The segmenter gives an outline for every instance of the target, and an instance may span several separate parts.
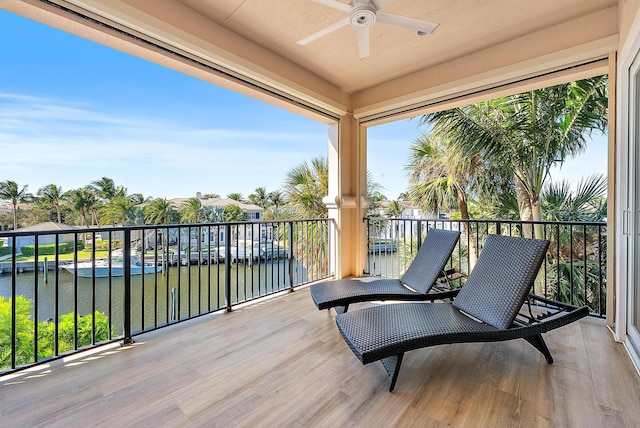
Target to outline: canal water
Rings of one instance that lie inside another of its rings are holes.
[[[164,273],[132,276],[131,285],[131,320],[133,333],[179,319],[183,319],[226,307],[225,278],[225,264],[171,267]],[[123,332],[124,284],[123,277],[103,278],[76,278],[66,270],[48,271],[48,283],[45,283],[43,271],[16,274],[16,293],[34,302],[32,317],[37,313],[38,321],[54,320],[57,316],[76,311],[81,316],[97,311],[107,314],[116,336]],[[286,289],[289,285],[289,260],[282,260],[257,264],[233,264],[231,270],[231,300],[233,304]],[[0,276],[0,296],[10,297],[12,293],[12,276],[6,273]],[[293,262],[293,278],[295,286],[308,281],[306,270],[299,264]],[[36,291],[36,276],[38,286]]]

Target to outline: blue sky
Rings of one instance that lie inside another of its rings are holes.
[[[225,194],[239,192],[246,196],[262,185],[270,192],[281,187],[289,170],[300,163],[327,153],[327,127],[323,124],[63,32],[0,10],[0,181],[13,180],[35,192],[41,187],[53,183],[67,190],[81,187],[106,175],[131,192],[154,197],[191,197],[197,192]],[[394,200],[406,187],[406,166],[410,143],[422,132],[415,121],[405,120],[369,129],[368,138],[368,167],[375,181],[383,186],[385,195]],[[554,171],[554,178],[567,178],[575,182],[583,175],[606,172],[606,138],[597,138],[585,155],[564,165],[561,171]]]

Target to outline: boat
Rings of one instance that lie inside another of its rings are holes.
[[[113,253],[111,260],[111,265],[109,270],[109,259],[107,258],[96,260],[95,263],[90,261],[62,266],[62,268],[72,274],[77,274],[78,277],[85,277],[89,278],[94,277],[99,278],[110,277],[119,277],[124,275],[124,259],[122,254]],[[149,274],[162,272],[162,266],[151,263],[142,262],[136,255],[131,255],[131,275]]]

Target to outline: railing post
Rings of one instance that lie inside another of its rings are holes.
[[[231,228],[231,224],[225,224],[225,237],[226,241],[225,246],[225,288],[226,308],[226,312],[232,312],[231,291]]]
[[[363,222],[365,222],[366,234],[366,238],[367,240],[366,245],[366,249],[368,255],[370,245],[372,239],[370,227],[371,227],[370,218],[367,217],[363,218]],[[367,257],[367,263],[365,269],[363,269],[363,275],[367,275],[371,272],[370,265],[370,259],[371,258]]]
[[[124,306],[123,321],[124,324],[123,329],[124,333],[123,344],[128,344],[133,343],[131,332],[131,229],[124,229],[124,254],[123,258],[124,268],[123,275],[124,273],[124,297],[123,302]]]
[[[419,220],[417,223],[417,249],[419,250],[421,246],[422,242],[422,221]]]
[[[293,222],[291,221],[288,223],[289,225],[288,243],[289,249],[289,264],[288,268],[289,274],[289,280],[290,292],[294,292],[293,269],[293,259],[294,261],[293,252]],[[306,242],[305,245],[309,245]]]
[[[16,262],[17,254],[17,236],[14,235],[11,242],[12,246],[11,255],[12,264],[11,297],[11,367],[13,370],[16,366],[16,351],[17,339],[16,334],[17,330],[16,321],[16,310],[17,282],[17,260]]]

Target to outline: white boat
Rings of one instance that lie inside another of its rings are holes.
[[[122,254],[113,254],[111,260],[111,267],[109,275],[109,258],[96,260],[95,264],[91,261],[63,266],[63,268],[72,274],[77,273],[77,277],[85,277],[89,278],[93,277],[100,278],[112,276],[113,277],[124,276],[124,262]],[[131,255],[131,275],[151,274],[158,272],[162,272],[162,266],[156,265],[152,263],[144,263],[136,255]]]

